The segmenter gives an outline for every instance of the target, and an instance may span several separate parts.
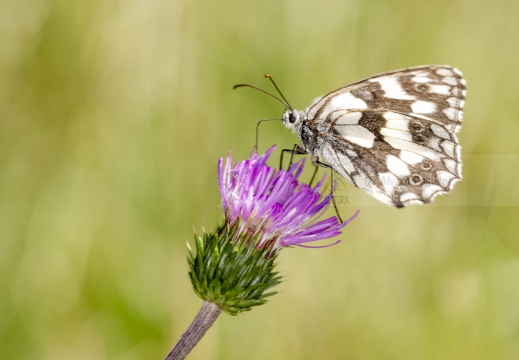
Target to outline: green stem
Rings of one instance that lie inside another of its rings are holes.
[[[164,360],[183,360],[196,345],[204,335],[209,328],[210,328],[221,312],[221,309],[216,304],[206,301],[204,301],[197,315],[190,326],[184,333],[171,351]]]

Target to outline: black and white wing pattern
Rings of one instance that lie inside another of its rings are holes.
[[[423,204],[431,202],[437,195],[449,192],[462,177],[460,147],[456,135],[460,129],[466,93],[466,83],[460,71],[450,66],[422,66],[384,73],[336,90],[315,100],[306,108],[300,125],[296,124],[292,126],[301,139],[301,145],[314,159],[329,165],[340,175],[378,200],[391,206],[402,207],[415,203]]]

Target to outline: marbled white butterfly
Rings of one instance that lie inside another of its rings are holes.
[[[332,169],[354,185],[381,202],[399,208],[415,203],[422,204],[431,202],[437,195],[449,192],[462,177],[460,147],[456,135],[460,128],[466,93],[466,82],[459,70],[450,66],[420,66],[380,74],[338,89],[316,99],[303,111],[294,110],[280,92],[282,99],[278,98],[287,108],[283,115],[283,123],[300,138],[301,145],[294,148],[295,152],[309,154],[314,163]],[[249,84],[239,84],[234,87],[248,86],[263,90]]]

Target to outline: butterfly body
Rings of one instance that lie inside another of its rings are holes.
[[[316,164],[325,164],[347,180],[381,202],[396,207],[402,207],[415,203],[423,204],[431,202],[437,195],[449,192],[462,177],[460,148],[456,134],[460,129],[466,93],[466,83],[460,71],[450,66],[421,66],[380,74],[333,91],[316,99],[303,111],[288,109],[283,113],[283,123],[300,138],[302,152],[309,154]]]

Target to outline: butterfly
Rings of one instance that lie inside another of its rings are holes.
[[[466,94],[466,82],[459,70],[449,65],[413,67],[379,74],[335,90],[314,100],[304,111],[295,110],[288,103],[270,76],[266,75],[272,81],[282,98],[249,84],[239,84],[234,87],[248,86],[255,88],[276,98],[286,106],[282,119],[284,125],[299,137],[301,144],[294,147],[294,152],[310,155],[315,164],[330,168],[355,186],[385,204],[399,208],[412,204],[428,204],[438,195],[450,192],[456,183],[462,179],[461,147],[456,136],[461,126]]]

